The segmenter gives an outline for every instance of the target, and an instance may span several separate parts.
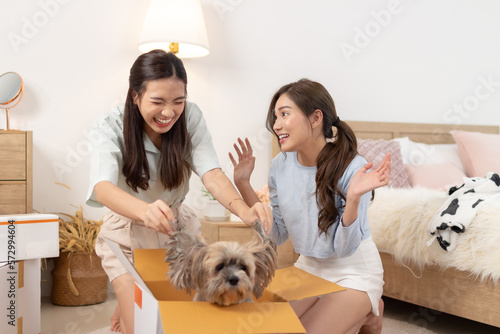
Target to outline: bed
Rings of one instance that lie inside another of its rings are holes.
[[[488,209],[479,209],[468,230],[457,238],[461,243],[452,251],[446,251],[440,247],[436,241],[427,246],[428,241],[433,240],[428,232],[428,222],[432,218],[448,195],[445,191],[452,183],[439,189],[433,189],[417,186],[410,188],[390,188],[377,190],[374,200],[369,210],[369,217],[373,237],[379,249],[384,268],[384,295],[392,298],[495,326],[500,328],[500,290],[498,286],[500,274],[500,200],[489,204]],[[424,143],[423,147],[446,146],[450,148],[456,145],[452,131],[491,134],[495,140],[500,129],[496,126],[391,123],[373,122],[353,122],[348,122],[360,140],[370,140],[394,141],[394,138],[405,138],[413,143]],[[422,165],[431,174],[432,168]],[[474,233],[489,234],[479,236]],[[414,157],[418,160],[419,154]]]
[[[472,167],[461,164],[466,152],[460,152],[458,146],[471,153],[469,164],[475,164],[477,169],[488,168],[476,154],[486,155],[489,162],[493,152],[489,151],[483,152],[470,145],[459,135],[480,134],[481,139],[500,141],[499,126],[398,123],[347,121],[358,137],[358,150],[370,161],[380,159],[385,155],[384,149],[393,149],[391,181],[399,182],[404,175],[406,184],[397,184],[377,190],[368,212],[372,234],[380,253],[384,268],[384,296],[432,309],[433,313],[416,315],[415,321],[444,312],[500,328],[500,291],[498,284],[500,277],[500,200],[490,201],[481,208],[466,231],[458,237],[454,250],[446,251],[429,235],[429,223],[449,195],[447,191],[451,185],[459,185]],[[273,156],[279,152],[279,145],[273,141]],[[493,159],[497,173],[500,166],[497,159]],[[494,144],[492,150],[500,150],[500,145]]]

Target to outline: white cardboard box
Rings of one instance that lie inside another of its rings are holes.
[[[0,304],[0,333],[5,334],[39,334],[41,330],[40,319],[40,309],[41,305],[40,294],[40,259],[32,259],[21,261],[15,261],[8,263],[0,263]]]
[[[0,215],[0,262],[16,261],[29,259],[59,257],[59,217],[53,214],[18,214],[16,215]]]
[[[0,215],[0,334],[39,334],[41,325],[40,320],[41,294],[41,258],[59,257],[59,217],[53,214],[18,214],[16,215]]]

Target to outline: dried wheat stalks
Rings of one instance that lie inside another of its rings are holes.
[[[64,220],[59,216],[59,247],[61,252],[93,252],[95,249],[95,244],[97,236],[104,221],[89,220],[84,218],[83,215],[82,206],[80,209],[76,211],[75,215],[71,215],[63,213],[58,213],[58,215],[62,215],[69,218],[68,220]]]

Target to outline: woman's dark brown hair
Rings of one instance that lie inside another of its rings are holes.
[[[148,81],[169,78],[178,78],[187,86],[187,75],[182,61],[172,53],[161,50],[153,50],[138,57],[130,70],[129,87],[124,110],[123,130],[125,142],[125,148],[122,171],[126,179],[127,184],[136,192],[140,189],[145,190],[149,188],[150,173],[144,145],[144,120],[133,98],[135,94],[141,97]],[[191,143],[186,124],[185,112],[184,111],[170,130],[162,135],[162,141],[159,171],[159,177],[165,189],[173,189],[179,186],[189,175],[191,167],[186,160],[186,154],[191,151]]]
[[[277,136],[273,129],[276,118],[275,113],[275,106],[280,96],[286,94],[308,118],[316,110],[321,110],[323,114],[323,126],[322,130],[325,138],[334,138],[333,142],[326,144],[319,154],[317,161],[316,186],[316,200],[319,208],[318,219],[318,226],[321,233],[327,233],[328,228],[336,222],[339,217],[339,212],[335,202],[335,194],[345,201],[346,199],[338,187],[339,180],[350,163],[357,154],[357,142],[354,132],[346,123],[338,119],[333,99],[324,86],[319,83],[306,79],[302,79],[284,86],[273,96],[267,115],[267,129]],[[333,130],[334,123],[337,130],[335,134]]]

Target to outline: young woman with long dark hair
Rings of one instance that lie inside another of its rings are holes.
[[[332,97],[320,83],[304,79],[281,87],[272,99],[267,116],[267,127],[279,140],[281,151],[272,161],[268,185],[274,220],[270,236],[278,245],[290,238],[296,252],[300,255],[294,266],[345,287],[347,291],[291,302],[292,306],[306,329],[307,333],[355,333],[359,332],[381,333],[383,305],[381,298],[383,284],[383,269],[378,251],[371,237],[367,214],[367,209],[374,189],[388,184],[390,171],[390,155],[376,168],[357,153],[357,141],[352,129],[338,117]],[[229,154],[235,168],[234,181],[248,206],[260,202],[249,182],[255,161],[249,141],[239,139],[235,147],[239,161]]]
[[[132,250],[139,248],[163,248],[172,231],[171,222],[182,221],[195,235],[200,233],[200,224],[194,212],[182,203],[189,189],[189,178],[193,171],[201,178],[205,187],[221,204],[250,225],[257,217],[263,221],[265,229],[269,230],[272,219],[271,210],[258,202],[250,207],[246,205],[230,181],[221,170],[203,115],[197,105],[187,101],[187,75],[182,61],[173,54],[158,50],[154,50],[138,57],[130,70],[129,85],[125,106],[111,111],[100,117],[91,129],[91,156],[90,186],[87,202],[90,206],[106,207],[111,211],[102,218],[104,222],[96,242],[96,253],[101,257],[104,270],[108,275],[117,297],[118,305],[112,319],[111,330],[129,334],[134,332],[134,280],[105,243],[103,236],[117,243],[132,262]]]

